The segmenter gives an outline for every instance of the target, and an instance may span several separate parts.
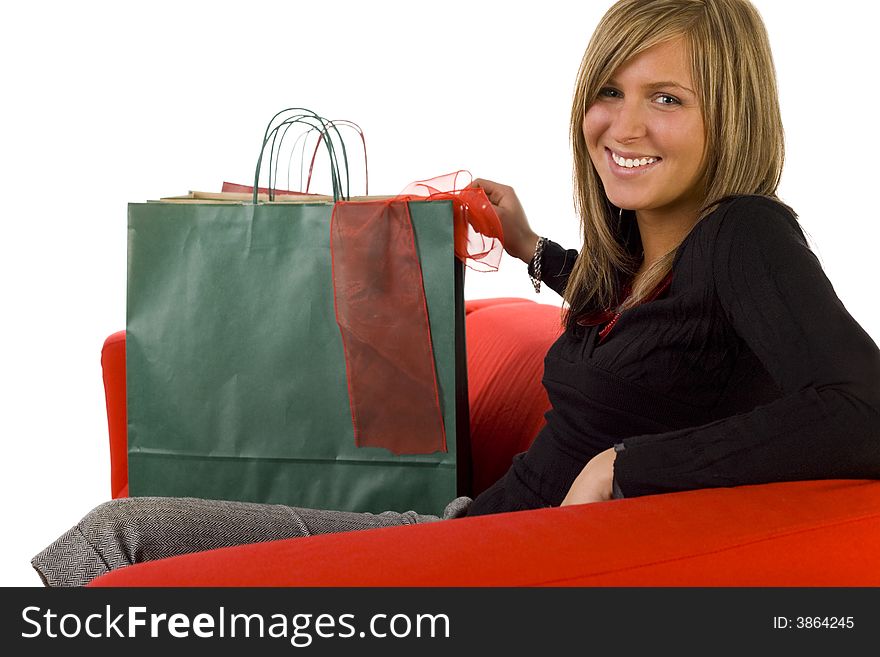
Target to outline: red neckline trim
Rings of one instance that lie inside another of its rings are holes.
[[[580,317],[576,321],[577,324],[583,326],[592,326],[606,324],[599,333],[600,343],[605,338],[617,322],[621,314],[619,311],[607,310],[586,314]],[[646,303],[653,301],[670,287],[672,279],[672,275],[670,272],[643,302]],[[624,302],[632,290],[628,284],[625,289]]]

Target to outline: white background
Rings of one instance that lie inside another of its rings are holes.
[[[327,117],[357,120],[368,137],[372,193],[395,194],[411,181],[461,169],[515,186],[537,232],[574,247],[579,233],[571,202],[568,114],[576,71],[587,40],[610,1],[552,2],[287,2],[15,3],[5,8],[0,34],[3,100],[0,104],[0,182],[3,186],[0,280],[2,287],[2,361],[0,421],[2,519],[0,585],[39,585],[28,559],[110,494],[107,428],[99,355],[104,338],[125,327],[126,203],[197,190],[218,190],[224,180],[249,183],[265,123],[280,108],[303,105]],[[880,338],[880,314],[876,302],[878,215],[874,201],[877,188],[877,39],[865,0],[809,1],[755,0],[768,26],[777,66],[789,155],[779,196],[796,210],[847,309],[876,341]],[[499,273],[468,275],[466,297],[522,296],[557,305],[553,292],[533,295],[522,264],[505,256]]]

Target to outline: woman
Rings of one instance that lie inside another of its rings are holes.
[[[793,212],[775,197],[783,162],[783,137],[771,54],[764,27],[755,9],[744,0],[662,1],[622,0],[609,11],[599,25],[581,64],[571,120],[575,192],[585,242],[580,254],[538,237],[531,229],[511,188],[479,180],[502,218],[507,249],[570,303],[564,316],[566,331],[546,355],[544,382],[553,407],[544,428],[528,452],[518,455],[506,476],[471,504],[468,515],[709,487],[804,479],[880,477],[880,360],[876,346],[844,309],[805,241]]]
[[[506,251],[526,262],[537,289],[542,281],[569,301],[563,317],[567,329],[546,355],[544,380],[553,406],[544,428],[526,453],[518,454],[506,476],[474,500],[458,497],[447,506],[443,519],[689,489],[799,479],[880,477],[880,356],[876,346],[846,312],[806,244],[792,212],[775,198],[783,161],[783,140],[771,54],[761,18],[747,0],[620,0],[602,19],[587,49],[579,73],[572,113],[576,200],[585,239],[581,251],[566,250],[532,231],[512,188],[478,179],[503,220]],[[48,585],[80,585],[117,566],[215,547],[328,532],[441,520],[409,512],[374,515],[193,499],[137,498],[102,504],[31,562]]]

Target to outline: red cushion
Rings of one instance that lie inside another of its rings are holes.
[[[535,303],[519,299],[482,306],[467,316],[466,331],[473,480],[473,494],[478,494],[490,486],[507,471],[514,455],[527,449],[544,423],[544,414],[551,406],[542,382],[544,355],[561,332],[560,307]]]
[[[465,300],[465,314],[468,315],[478,310],[496,305],[501,305],[513,303],[534,303],[533,301],[526,299],[515,297],[504,297],[502,298],[490,298]]]
[[[196,553],[133,566],[106,574],[92,582],[96,586],[672,586],[880,586],[880,481],[814,481],[704,490],[620,500],[596,504],[518,512],[415,525],[285,540]]]

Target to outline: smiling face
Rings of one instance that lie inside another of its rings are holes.
[[[682,221],[695,219],[702,200],[700,179],[705,138],[704,125],[690,69],[684,39],[680,37],[646,50],[619,67],[584,115],[583,132],[591,159],[602,181],[609,200],[617,207],[636,211],[640,219],[651,217],[664,220],[674,217]]]

